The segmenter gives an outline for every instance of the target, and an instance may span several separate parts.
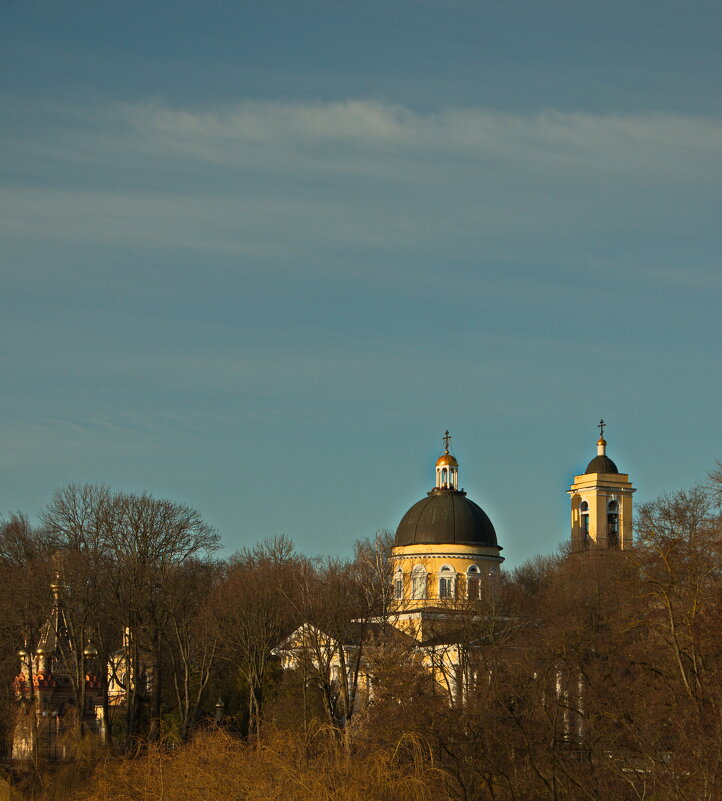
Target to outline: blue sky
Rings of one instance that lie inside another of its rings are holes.
[[[432,2],[66,2],[5,1],[0,8],[0,370],[0,514],[18,510],[37,516],[56,488],[74,480],[149,491],[197,506],[222,535],[227,551],[285,532],[307,553],[347,554],[354,539],[397,524],[404,511],[430,488],[444,428],[451,429],[463,487],[490,513],[510,564],[552,549],[568,535],[566,487],[592,456],[600,415],[608,421],[609,452],[638,488],[637,501],[703,480],[720,448],[722,117],[720,107],[722,6],[717,2]]]

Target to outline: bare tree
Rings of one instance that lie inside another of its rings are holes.
[[[703,799],[719,798],[722,784],[722,697],[719,680],[722,662],[722,513],[713,487],[697,487],[664,496],[640,509],[637,528],[643,589],[648,601],[643,626],[649,633],[649,644],[656,656],[656,667],[665,678],[668,691],[668,711],[663,724],[668,733],[669,748],[662,762],[668,781],[680,793]]]
[[[395,535],[387,529],[380,529],[371,539],[367,538],[359,540],[354,544],[354,559],[353,564],[356,574],[356,578],[364,592],[366,614],[375,616],[383,620],[388,619],[392,598],[391,567],[390,557]]]
[[[215,609],[212,599],[220,576],[220,565],[206,561],[189,560],[167,574],[163,599],[168,611],[169,623],[164,632],[172,666],[173,678],[180,721],[180,736],[183,741],[187,741],[199,715],[200,710],[217,658],[219,643],[223,635],[216,624]]]
[[[42,531],[34,529],[23,514],[11,514],[7,520],[0,520],[0,621],[0,679],[2,686],[0,693],[0,739],[4,742],[6,751],[15,722],[17,706],[13,690],[13,679],[18,673],[18,652],[25,642],[24,651],[32,654],[37,643],[35,637],[47,616],[50,602],[49,586],[52,574],[51,547]],[[25,657],[29,671],[29,712],[34,702],[34,689],[32,660],[29,655]],[[31,726],[35,726],[35,716],[31,715]]]
[[[188,506],[154,498],[151,494],[113,493],[105,486],[71,485],[56,492],[43,518],[47,530],[57,545],[65,550],[72,605],[71,618],[78,650],[78,688],[84,687],[83,647],[91,633],[102,647],[101,658],[109,661],[113,645],[124,631],[123,673],[126,695],[126,737],[130,745],[138,733],[139,704],[148,702],[150,709],[149,738],[158,739],[164,682],[166,631],[171,619],[169,599],[178,595],[179,567],[194,559],[202,561],[218,546],[218,534],[203,521],[199,513]],[[143,687],[140,677],[145,673],[151,678]],[[106,685],[104,707],[108,713]],[[109,715],[106,724],[110,730]]]
[[[164,634],[170,615],[164,595],[176,577],[178,567],[193,558],[202,560],[218,547],[219,535],[205,523],[197,511],[185,505],[155,498],[149,494],[118,493],[113,499],[112,507],[113,513],[104,531],[104,544],[114,563],[115,574],[113,588],[117,602],[124,615],[130,633],[128,658],[132,668],[130,675],[141,675],[141,651],[145,650],[151,662],[152,676],[149,689],[150,713],[149,740],[156,740],[160,733],[161,714],[164,680]],[[131,697],[128,704],[129,736],[135,735],[135,698],[138,688],[128,687]]]
[[[364,651],[369,641],[371,619],[367,603],[368,598],[354,565],[336,560],[327,560],[313,567],[309,565],[302,575],[298,587],[297,613],[304,625],[296,651],[307,682],[313,684],[321,694],[329,723],[340,732],[344,732],[356,710],[359,696],[359,677],[362,672]]]
[[[105,544],[106,531],[112,520],[113,512],[113,497],[108,487],[101,485],[85,485],[71,484],[56,491],[42,516],[44,530],[54,548],[64,587],[63,598],[74,651],[66,660],[74,666],[73,682],[78,709],[85,709],[86,674],[88,670],[86,648],[91,642],[97,652],[94,665],[100,683],[104,730],[107,741],[111,744],[113,732],[108,700],[108,674],[104,666],[110,663],[111,653],[119,644],[123,620],[117,616],[117,609],[110,591],[115,566]],[[84,734],[81,714],[79,718],[80,736]]]
[[[262,542],[251,549],[243,549],[230,560],[224,579],[218,588],[215,600],[218,629],[222,644],[221,652],[225,660],[238,670],[247,687],[247,732],[258,737],[263,714],[265,682],[273,648],[277,645],[282,635],[288,633],[295,623],[293,595],[298,585],[297,576],[305,562],[295,551],[292,542],[282,535]]]

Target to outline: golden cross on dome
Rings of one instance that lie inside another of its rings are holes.
[[[451,438],[451,436],[449,433],[448,429],[447,429],[443,438],[445,445],[445,453],[448,454],[449,452],[449,442]]]
[[[600,421],[597,427],[600,429],[600,438],[602,438],[603,440],[604,429],[606,426],[606,424],[603,419],[600,419]]]

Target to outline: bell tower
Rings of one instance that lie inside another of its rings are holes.
[[[603,435],[606,424],[600,419],[600,437],[597,442],[597,454],[589,463],[584,474],[576,475],[568,493],[571,500],[571,540],[573,552],[609,550],[625,550],[632,547],[632,496],[635,491],[630,482],[628,474],[620,473],[616,465],[606,454],[607,443]]]

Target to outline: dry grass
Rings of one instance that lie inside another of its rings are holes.
[[[267,731],[263,743],[249,745],[218,731],[201,733],[188,745],[176,751],[155,749],[139,760],[110,760],[99,766],[86,791],[76,796],[81,801],[210,801],[326,801],[428,801],[445,798],[443,775],[433,767],[428,751],[418,739],[404,738],[392,752],[379,750],[350,754],[334,733],[323,727],[318,727],[306,737],[286,732]]]

